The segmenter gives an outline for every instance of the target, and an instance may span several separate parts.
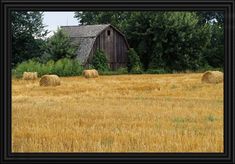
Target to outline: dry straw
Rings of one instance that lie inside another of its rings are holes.
[[[95,78],[99,76],[98,71],[94,69],[90,70],[84,70],[83,72],[83,76],[86,78]]]
[[[38,76],[37,72],[24,72],[23,75],[23,80],[35,80],[39,77]]]
[[[60,78],[56,75],[45,75],[43,76],[42,76],[39,83],[40,83],[40,86],[56,86],[60,85]]]
[[[202,82],[206,83],[210,83],[214,84],[223,82],[223,73],[219,71],[208,71],[204,73],[201,80],[202,80]]]

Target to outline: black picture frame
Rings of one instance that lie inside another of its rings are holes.
[[[1,81],[0,85],[1,95],[1,119],[0,117],[1,127],[0,137],[1,141],[0,145],[1,153],[1,163],[8,163],[12,162],[17,163],[38,163],[42,162],[55,163],[73,163],[77,162],[90,163],[110,163],[108,162],[117,163],[125,162],[132,163],[201,163],[235,163],[235,159],[234,150],[235,146],[234,139],[235,138],[234,131],[235,120],[234,101],[235,85],[234,76],[235,65],[234,48],[234,35],[235,5],[234,0],[1,0],[0,15],[1,13],[1,36],[0,75]],[[67,11],[90,10],[157,10],[186,11],[199,10],[204,11],[213,10],[224,11],[225,17],[225,56],[224,79],[224,153],[62,153],[12,153],[11,150],[11,50],[10,46],[11,40],[10,22],[9,13],[13,10],[30,10],[53,11]]]

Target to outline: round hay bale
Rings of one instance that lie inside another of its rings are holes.
[[[61,84],[60,82],[60,78],[56,75],[46,75],[42,76],[39,82],[40,84],[40,86],[57,86]]]
[[[92,69],[93,77],[95,77],[95,78],[99,76],[98,71],[94,69]]]
[[[38,76],[37,72],[24,72],[23,75],[23,80],[35,80],[39,77]]]
[[[98,71],[94,69],[90,70],[84,70],[83,72],[83,76],[86,78],[95,78],[99,76]]]
[[[215,84],[223,82],[223,73],[219,71],[208,71],[204,73],[202,77],[201,81],[205,83],[210,83]]]

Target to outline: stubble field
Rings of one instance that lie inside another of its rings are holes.
[[[202,74],[197,73],[191,74],[140,75],[101,76],[95,79],[86,79],[82,77],[72,77],[62,78],[61,86],[53,87],[40,87],[38,81],[26,81],[17,79],[13,79],[12,84],[12,148],[13,152],[223,152],[223,84],[209,84],[201,83],[201,78]]]

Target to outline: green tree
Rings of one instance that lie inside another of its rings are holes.
[[[133,47],[136,51],[140,58],[141,62],[143,65],[145,69],[147,69],[149,64],[152,51],[153,35],[150,34],[150,20],[148,20],[152,17],[157,16],[159,15],[155,12],[131,12],[131,14],[129,18],[128,23],[126,23],[125,32],[126,36],[131,47]]]
[[[208,65],[213,67],[220,68],[224,66],[224,12],[218,11],[205,11],[201,12],[197,12],[197,14],[199,17],[200,22],[199,23],[203,25],[207,24],[209,25],[211,29],[210,38],[210,42],[203,53],[204,54],[204,58],[207,62]]]
[[[130,14],[131,14],[130,12],[116,11],[96,11],[92,12],[88,11],[82,11],[80,12],[75,12],[75,16],[74,17],[78,19],[80,23],[84,25],[101,24],[111,24],[118,28],[118,29],[123,30],[126,24],[129,19]]]
[[[145,69],[151,68],[152,69],[159,69],[163,68],[169,70],[180,70],[191,69],[195,70],[199,68],[203,64],[202,57],[202,53],[209,41],[210,34],[209,33],[210,28],[206,25],[202,26],[198,24],[198,19],[197,15],[193,12],[133,12],[130,18],[126,32],[128,40],[131,46],[135,48],[140,56],[141,61],[144,65]]]
[[[66,32],[61,29],[58,29],[54,34],[54,35],[47,39],[46,49],[44,54],[43,57],[44,62],[48,60],[52,60],[56,61],[63,58],[70,58],[70,59],[75,57],[76,55],[76,51],[78,46],[75,46],[71,41],[71,40]]]
[[[224,22],[224,12],[222,11],[199,11],[195,13],[198,15],[199,19],[199,23],[202,24],[208,23],[211,22],[215,22],[215,21],[219,23],[219,24],[223,24]]]
[[[98,22],[97,18],[98,16],[101,12],[99,11],[92,11],[94,12],[88,11],[81,11],[79,12],[75,12],[75,13],[74,17],[78,19],[82,25],[88,25],[86,24],[90,25],[93,24],[97,24]],[[101,22],[104,23],[108,23],[106,22]],[[101,23],[100,21],[99,23]]]
[[[130,48],[128,51],[128,71],[134,73],[141,73],[142,71],[142,65],[140,61],[140,59],[136,52],[133,48]]]
[[[210,29],[207,24],[203,25],[198,25],[198,18],[195,13],[189,12],[165,12],[159,17],[155,17],[155,20],[153,19],[150,24],[151,31],[153,31],[153,40],[156,40],[153,43],[150,67],[163,67],[167,69],[180,71],[188,69],[192,70],[196,70],[200,68],[203,64],[202,55],[204,50],[209,43],[210,37],[209,32],[210,34]],[[162,22],[159,21],[162,20]]]
[[[44,29],[45,26],[43,25],[42,20],[43,14],[42,12],[20,11],[14,11],[12,12],[11,13],[11,18],[12,40],[12,66],[14,67],[16,64],[29,59],[39,57],[42,53],[43,49],[42,48],[45,44],[43,39],[42,39],[46,34],[47,36],[47,30]]]
[[[208,65],[215,68],[220,68],[224,66],[224,29],[223,24],[217,23],[219,22],[215,22],[212,24],[210,24],[211,30],[211,35],[210,42],[206,48],[203,55],[205,60],[206,60]]]
[[[205,57],[205,55],[208,49],[212,49],[212,47],[222,47],[221,44],[217,45],[213,45],[212,42],[214,43],[212,38],[213,34],[220,35],[220,34],[213,32],[213,28],[211,28],[211,24],[216,20],[221,24],[223,21],[223,15],[219,12],[210,13],[186,12],[161,12],[145,11],[137,12],[135,11],[118,13],[116,12],[99,12],[94,13],[88,12],[80,12],[80,16],[78,13],[76,16],[81,23],[88,24],[111,23],[122,31],[126,36],[130,46],[134,48],[139,56],[140,60],[143,65],[145,70],[149,68],[152,69],[157,69],[176,70],[180,71],[188,69],[195,70],[206,65],[212,56]]]
[[[102,50],[97,50],[92,59],[92,63],[91,63],[94,68],[100,71],[108,71],[109,69],[108,62],[107,58],[105,54]]]

